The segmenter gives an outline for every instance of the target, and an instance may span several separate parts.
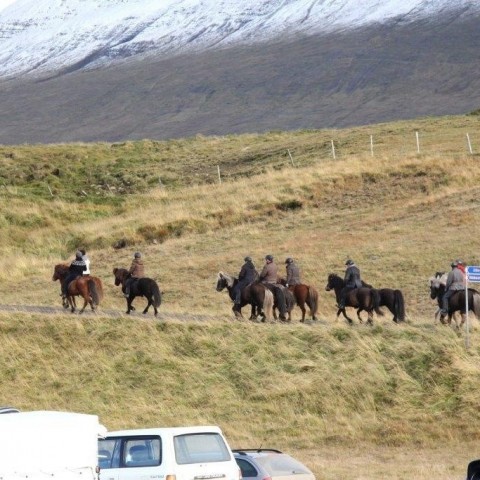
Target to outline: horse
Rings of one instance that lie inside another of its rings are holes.
[[[452,317],[455,322],[455,326],[458,331],[466,321],[466,308],[465,290],[458,290],[449,298],[447,315],[441,312],[442,308],[443,299],[446,289],[446,284],[447,274],[441,274],[441,272],[437,272],[436,275],[430,278],[430,297],[437,300],[439,308],[436,313],[435,319],[439,313],[441,323],[451,325]],[[472,311],[477,318],[480,319],[480,294],[476,289],[468,288],[468,303],[469,311]],[[455,313],[455,312],[459,311],[461,315],[461,321],[459,326]]]
[[[383,316],[383,312],[379,309],[380,297],[378,290],[366,287],[361,287],[349,291],[346,296],[345,307],[352,307],[357,309],[357,317],[360,323],[364,323],[360,316],[360,312],[364,310],[368,312],[368,318],[367,323],[371,325],[373,324],[373,312],[380,316]],[[336,274],[332,273],[328,275],[327,282],[325,289],[327,291],[334,290],[336,296],[337,304],[340,304],[340,296],[341,292],[344,287],[344,280]],[[346,320],[347,319],[350,324],[353,324],[353,320],[346,315],[346,308],[338,308],[336,316],[338,320],[338,317],[341,312]]]
[[[84,300],[84,304],[78,313],[83,313],[87,305],[89,303],[93,312],[99,304],[103,297],[103,286],[101,280],[97,277],[89,275],[83,275],[70,282],[67,288],[67,297],[63,304],[64,308],[68,308],[70,306],[72,314],[76,309],[75,296],[81,296]],[[59,280],[62,286],[69,272],[69,266],[65,264],[57,264],[54,268],[54,272],[52,278],[53,281]]]
[[[291,317],[291,313],[296,303],[295,295],[286,287],[278,282],[279,285],[271,286],[267,284],[267,288],[271,288],[272,292],[274,296],[273,315],[275,320],[278,318],[276,312],[278,309],[281,320],[290,322],[292,318]],[[280,303],[284,301],[284,314],[282,317],[282,303]],[[279,294],[280,290],[283,294],[280,298]],[[282,296],[284,299],[283,301]]]
[[[255,320],[259,314],[263,320],[271,321],[273,318],[273,308],[274,300],[273,293],[262,284],[257,282],[253,282],[245,287],[241,290],[240,307],[238,310],[233,308],[234,313],[237,318],[243,318],[241,308],[247,304],[251,304],[251,313],[250,320]],[[234,287],[238,282],[238,278],[223,272],[218,272],[217,279],[216,290],[220,292],[226,288],[232,301],[236,300],[233,293]]]
[[[136,279],[132,279],[130,286],[130,293],[127,299],[127,309],[126,314],[130,314],[131,311],[136,309],[131,305],[135,297],[140,296],[145,297],[148,302],[146,307],[142,313],[146,314],[150,306],[153,306],[154,310],[154,315],[157,316],[158,312],[158,308],[161,304],[162,299],[160,290],[155,280],[146,277]],[[126,283],[130,278],[130,274],[126,268],[114,268],[113,272],[115,279],[115,286],[122,285],[122,292],[125,293]]]
[[[304,284],[298,284],[294,285],[289,285],[288,289],[293,295],[296,303],[302,311],[302,317],[300,322],[305,322],[306,311],[305,304],[309,307],[311,316],[313,321],[318,320],[316,316],[318,309],[318,291],[312,286]],[[286,279],[280,277],[277,282],[285,286],[286,284]]]
[[[403,294],[401,290],[398,289],[382,288],[377,290],[380,296],[379,307],[386,306],[393,315],[393,322],[397,323],[405,321],[405,304]]]

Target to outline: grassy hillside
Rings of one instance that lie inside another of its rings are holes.
[[[51,280],[54,263],[69,260],[80,245],[87,246],[93,272],[104,280],[106,296],[97,315],[80,317],[60,311],[52,315],[0,312],[2,373],[1,402],[27,409],[55,408],[97,413],[109,428],[186,423],[216,423],[222,426],[234,446],[272,446],[292,451],[313,467],[319,479],[347,478],[385,478],[385,468],[394,471],[388,478],[462,478],[465,460],[476,455],[480,332],[473,320],[470,350],[465,349],[465,332],[433,324],[434,303],[429,297],[428,278],[437,271],[449,269],[450,260],[460,257],[469,264],[478,264],[479,183],[478,155],[457,154],[454,147],[441,154],[398,148],[418,130],[446,139],[474,132],[479,118],[470,116],[376,125],[361,129],[185,139],[181,141],[75,145],[4,146],[0,148],[0,250],[3,260],[0,281],[3,305],[59,306],[59,285]],[[216,274],[221,270],[237,274],[244,256],[250,254],[259,268],[266,253],[273,253],[282,269],[285,256],[296,257],[306,280],[320,291],[320,322],[300,326],[298,309],[290,326],[233,321],[227,294],[215,292]],[[336,323],[334,295],[323,290],[329,272],[343,273],[345,258],[354,257],[366,280],[379,287],[401,288],[406,298],[408,322],[396,327],[389,314],[375,320],[375,327],[347,326],[341,319]],[[160,320],[124,315],[125,302],[113,282],[112,267],[129,265],[134,250],[144,252],[148,275],[158,279],[164,294]],[[374,156],[356,154],[370,134],[378,138],[390,138]],[[337,144],[337,159],[327,156],[332,136]],[[223,173],[219,184],[217,165]],[[293,154],[294,167],[286,150]]]

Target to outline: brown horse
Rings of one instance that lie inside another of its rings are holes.
[[[94,312],[103,297],[103,286],[101,280],[97,277],[85,275],[81,276],[70,282],[67,288],[67,295],[66,302],[64,302],[64,308],[68,308],[70,306],[72,314],[76,309],[75,296],[81,296],[85,303],[78,313],[83,313],[88,303]],[[69,272],[69,266],[65,264],[57,264],[54,268],[54,272],[52,278],[53,281],[59,280],[62,286]]]
[[[380,297],[378,290],[366,287],[361,287],[349,291],[346,298],[345,307],[352,307],[357,309],[357,317],[360,323],[364,323],[360,316],[360,312],[364,310],[368,312],[368,318],[367,323],[371,325],[373,324],[373,310],[380,316],[383,316],[383,312],[379,309]],[[325,289],[327,291],[334,290],[337,302],[338,305],[340,301],[341,292],[344,287],[344,280],[337,275],[332,273],[328,277]],[[347,316],[345,308],[338,308],[337,319],[341,312],[351,325],[353,323],[352,319]]]
[[[288,289],[293,295],[295,299],[296,303],[302,311],[302,317],[301,322],[305,322],[306,311],[305,304],[309,307],[311,316],[313,321],[318,320],[316,316],[318,309],[318,291],[312,286],[304,284],[298,284],[296,285],[289,285]],[[283,278],[279,278],[277,282],[285,286],[287,281]]]
[[[241,299],[240,309],[232,309],[237,318],[243,318],[241,307],[251,304],[251,313],[250,320],[256,320],[259,314],[263,321],[272,321],[274,317],[273,313],[274,297],[272,292],[262,284],[258,282],[253,282],[242,289],[241,294]],[[224,272],[219,272],[217,278],[216,291],[227,290],[232,301],[236,299],[232,290],[238,281],[237,278]]]

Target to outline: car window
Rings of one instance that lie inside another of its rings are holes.
[[[216,433],[201,433],[199,434],[190,434],[178,435],[174,437],[175,458],[178,464],[190,464],[204,462],[210,462],[231,461],[231,456],[222,436]]]
[[[101,439],[98,443],[98,466],[102,469],[118,468],[119,465],[120,439]]]
[[[157,466],[161,464],[161,446],[159,437],[155,437],[153,438],[133,438],[125,440],[123,451],[123,464],[127,467],[138,467]]]
[[[296,474],[307,474],[311,472],[303,464],[286,454],[274,454],[272,455],[260,456],[256,458],[257,463],[261,466],[272,476],[276,476]]]
[[[235,458],[237,463],[240,468],[241,472],[243,478],[251,477],[255,477],[258,476],[258,472],[254,466],[248,461],[243,459],[237,458]]]

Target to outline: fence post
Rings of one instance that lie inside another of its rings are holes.
[[[419,137],[419,133],[418,131],[414,132],[416,133],[416,139],[417,149],[417,153],[420,153],[420,146]]]
[[[336,155],[335,150],[334,142],[332,139],[331,141],[332,155],[334,160],[336,159]]]
[[[293,158],[289,149],[287,149],[288,154],[290,158],[292,165],[293,166],[295,166]]]
[[[221,184],[222,183],[220,169],[219,165],[217,165],[217,169],[218,175],[219,184]]]
[[[374,156],[373,141],[373,135],[370,135],[370,148],[372,158]]]
[[[473,154],[473,151],[470,139],[469,133],[466,134],[469,150],[470,154]]]

